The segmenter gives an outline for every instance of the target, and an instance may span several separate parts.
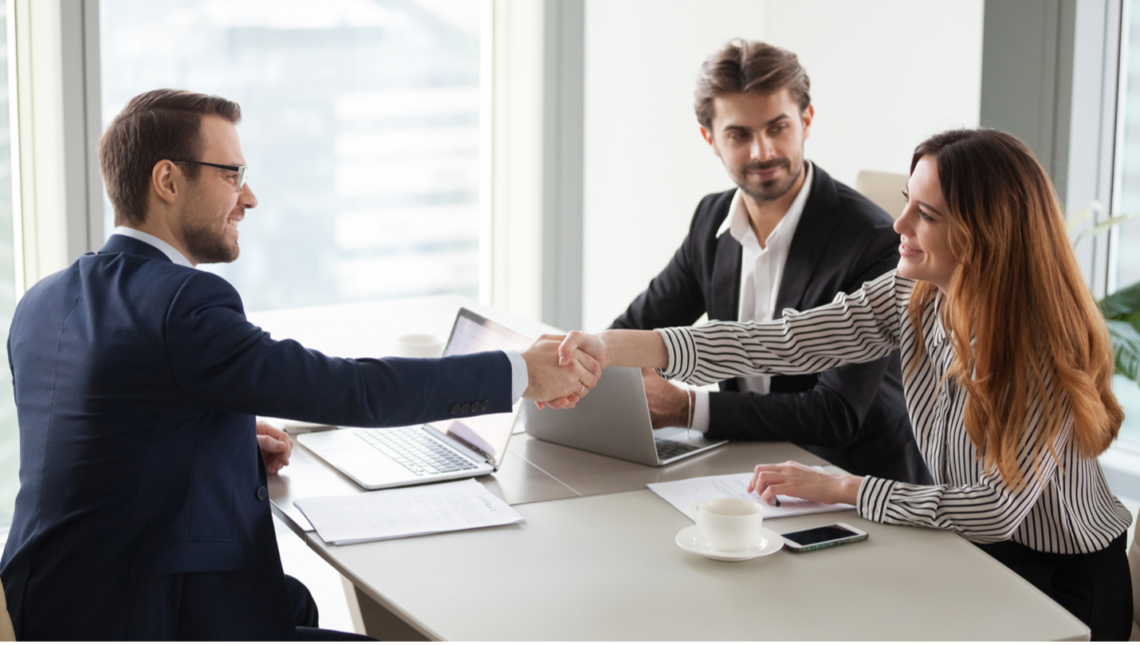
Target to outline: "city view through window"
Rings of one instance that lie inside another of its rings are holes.
[[[241,224],[241,258],[234,264],[202,267],[220,274],[236,286],[248,311],[443,293],[477,296],[479,275],[479,3],[468,0],[325,0],[318,4],[301,0],[102,0],[100,33],[102,110],[105,125],[131,97],[149,89],[171,87],[222,95],[241,104],[244,119],[238,129],[249,170],[249,183],[260,203]],[[113,231],[111,207],[106,204],[106,233]]]

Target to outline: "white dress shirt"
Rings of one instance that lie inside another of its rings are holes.
[[[727,232],[742,245],[742,254],[738,321],[768,321],[773,319],[780,283],[790,246],[812,186],[813,170],[811,162],[806,162],[806,175],[803,185],[785,214],[761,247],[754,232],[741,189],[737,190],[730,205],[729,213],[717,233],[718,238]],[[707,431],[710,423],[709,391],[697,389],[694,404],[692,429]],[[771,376],[755,375],[737,378],[741,391],[769,394]]]
[[[157,237],[139,230],[125,226],[118,226],[114,229],[113,234],[126,236],[146,243],[160,250],[174,263],[187,267],[194,268],[187,258],[170,244]],[[517,350],[503,350],[510,362],[512,375],[512,402],[517,402],[525,391],[529,382],[529,375],[525,360]]]

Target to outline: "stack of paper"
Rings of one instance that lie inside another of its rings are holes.
[[[845,504],[829,505],[786,496],[777,496],[781,503],[779,507],[765,503],[758,494],[745,492],[754,473],[748,472],[739,474],[701,477],[671,482],[647,484],[649,488],[691,519],[691,503],[726,497],[755,500],[764,505],[764,518],[776,518],[780,517],[852,510],[853,506]]]
[[[523,523],[525,519],[474,479],[461,481],[394,489],[344,496],[299,499],[294,502],[327,544],[340,545],[486,527]]]

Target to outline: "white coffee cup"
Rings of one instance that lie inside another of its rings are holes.
[[[763,507],[755,501],[736,498],[717,498],[710,500],[691,503],[692,515],[698,527],[716,550],[724,552],[743,552],[751,544],[758,542],[763,519]]]
[[[409,334],[397,337],[397,356],[408,358],[437,358],[441,356],[443,349],[443,341],[437,336],[430,334]]]

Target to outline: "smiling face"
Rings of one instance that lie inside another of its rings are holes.
[[[205,166],[199,166],[199,176],[196,181],[189,182],[189,194],[173,231],[192,264],[230,262],[235,261],[240,254],[238,224],[244,218],[246,209],[256,207],[257,201],[248,183],[239,192],[237,188],[238,172]],[[223,118],[211,115],[202,117],[200,132],[202,153],[199,161],[224,165],[246,165],[234,123]]]
[[[785,196],[796,184],[804,169],[804,142],[809,135],[814,111],[810,104],[802,115],[789,90],[785,89],[773,94],[750,94],[740,93],[718,96],[713,100],[714,112],[711,132],[702,126],[702,135],[721,159],[734,182],[748,195],[758,202],[775,201]]]
[[[935,161],[927,156],[919,160],[907,183],[907,202],[903,213],[895,223],[894,230],[901,235],[900,256],[898,274],[907,278],[931,282],[944,293],[949,293],[950,282],[956,263],[950,248],[948,213],[942,193]]]

